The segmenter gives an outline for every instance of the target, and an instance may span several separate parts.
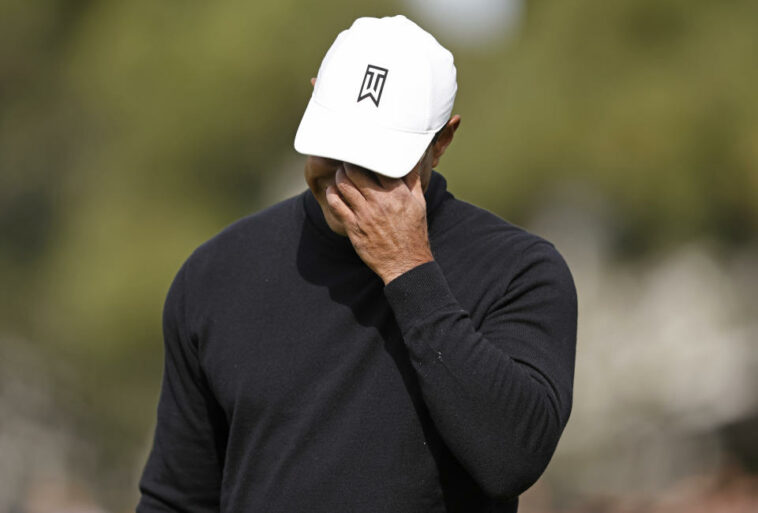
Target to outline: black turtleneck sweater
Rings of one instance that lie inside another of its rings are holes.
[[[550,460],[571,411],[576,335],[576,296],[571,274],[552,244],[448,193],[444,177],[434,172],[426,194],[430,241],[434,259],[401,275],[386,286],[358,257],[347,238],[331,232],[310,190],[236,222],[196,249],[180,268],[168,292],[164,308],[165,363],[153,445],[139,484],[141,496],[136,512],[394,512],[516,512],[519,495],[537,480]]]

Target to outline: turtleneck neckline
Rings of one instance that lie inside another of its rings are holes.
[[[321,240],[328,246],[343,253],[349,253],[357,256],[348,237],[340,235],[331,230],[326,221],[320,206],[310,189],[306,189],[302,194],[302,202],[308,223],[319,235]],[[433,169],[430,179],[429,186],[424,194],[427,205],[427,220],[430,226],[437,209],[447,194],[447,184],[445,178]]]

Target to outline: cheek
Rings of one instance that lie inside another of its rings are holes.
[[[305,174],[307,184],[316,195],[324,195],[327,186],[334,184],[335,178],[335,174],[339,166],[326,159],[314,159],[306,165]]]
[[[327,187],[335,184],[335,171],[325,174],[318,178],[317,183],[319,188],[322,193],[325,193]]]

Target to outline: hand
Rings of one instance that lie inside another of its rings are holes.
[[[393,179],[377,174],[373,175],[359,167],[345,163],[335,173],[335,185],[326,188],[327,203],[332,212],[343,224],[353,246],[359,256],[386,284],[410,269],[434,259],[429,246],[426,215],[426,204],[419,174],[415,169],[403,178]]]

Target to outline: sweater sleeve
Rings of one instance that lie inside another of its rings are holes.
[[[476,326],[452,293],[440,267],[436,262],[425,263],[405,273],[386,285],[385,294],[393,310],[418,377],[423,397],[438,430],[451,451],[485,493],[495,498],[504,499],[519,495],[535,483],[550,461],[571,411],[576,335],[577,304],[574,284],[567,266],[553,246],[541,240],[529,246],[522,255],[515,274],[506,287],[494,282],[505,290],[491,307],[480,326]]]
[[[139,483],[140,499],[136,509],[137,513],[189,512],[204,513],[219,511],[220,490],[227,429],[223,413],[210,391],[199,364],[197,347],[187,326],[186,309],[185,276],[189,264],[185,263],[177,274],[168,292],[163,311],[163,328],[165,353],[163,377],[157,411],[157,420],[152,448]]]

